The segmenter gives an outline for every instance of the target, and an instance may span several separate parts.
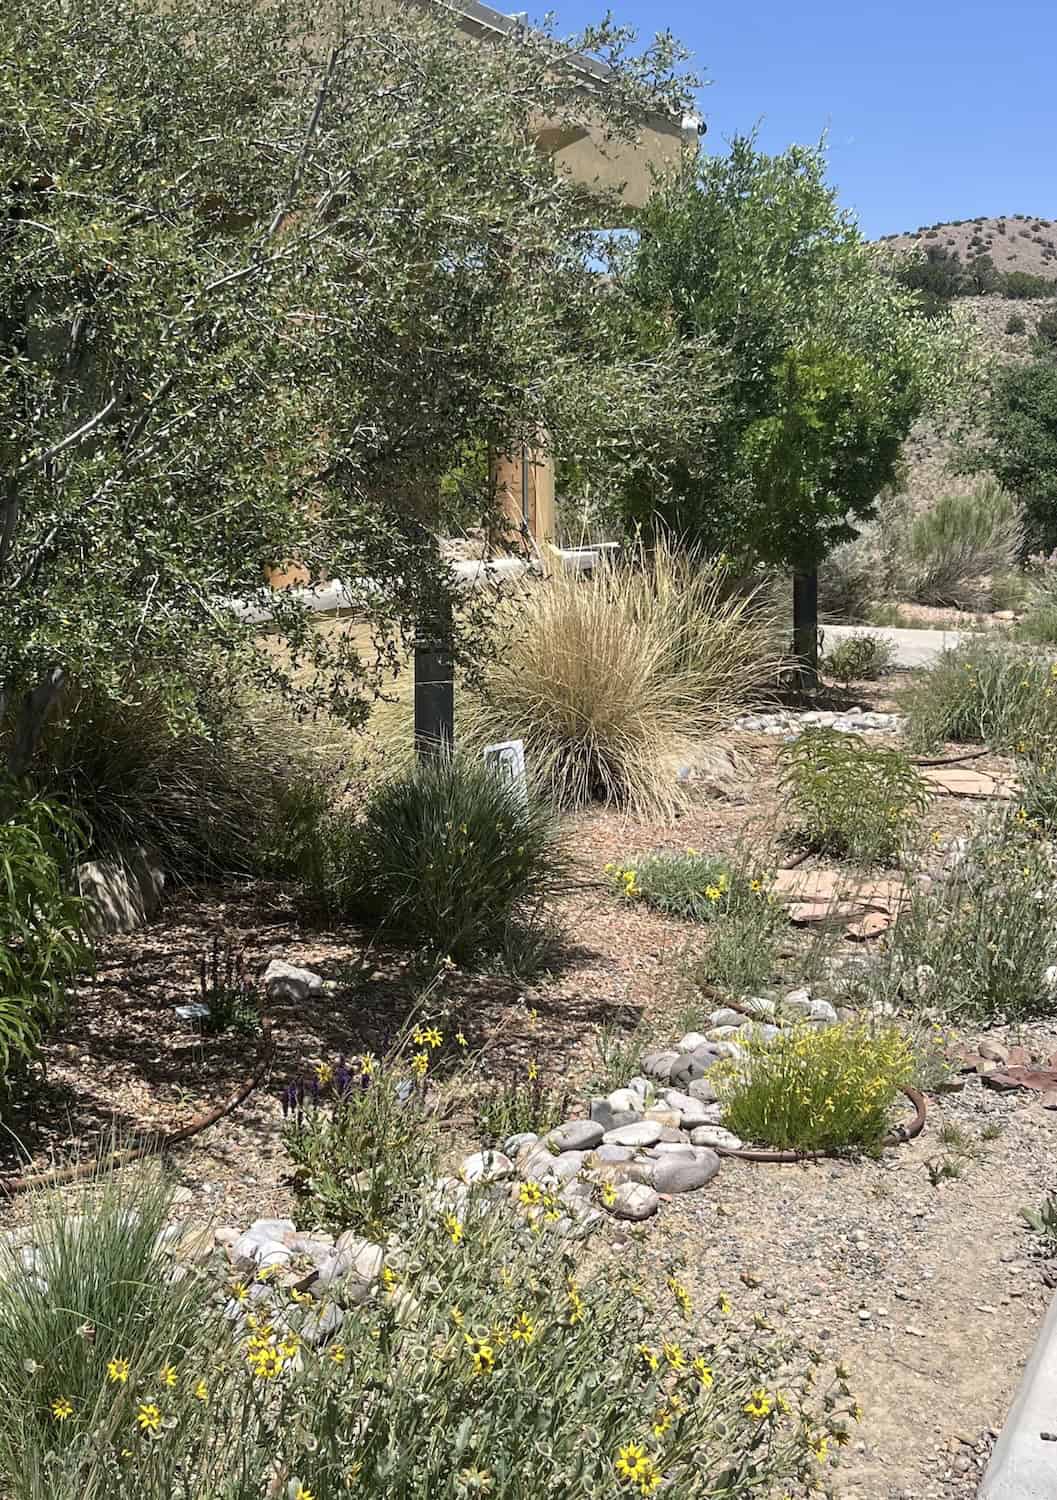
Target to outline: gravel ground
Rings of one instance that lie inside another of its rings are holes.
[[[659,1269],[673,1254],[685,1257],[684,1277],[711,1318],[718,1288],[731,1296],[735,1320],[784,1308],[790,1324],[847,1365],[866,1414],[834,1481],[846,1500],[968,1500],[1034,1339],[1049,1292],[1018,1211],[1053,1190],[1057,1113],[1045,1112],[1031,1094],[998,1095],[972,1077],[963,1091],[932,1102],[924,1136],[875,1163],[784,1167],[727,1162],[710,1188],[666,1201],[645,1235]],[[318,1059],[385,1046],[414,1000],[415,978],[401,954],[365,944],[361,934],[315,932],[301,924],[288,894],[273,886],[181,894],[147,931],[111,940],[66,1027],[45,1047],[46,1083],[25,1100],[13,1127],[37,1167],[76,1148],[90,1154],[113,1127],[169,1126],[222,1099],[250,1070],[253,1042],[223,1038],[203,1044],[191,1038],[173,1008],[196,997],[198,954],[220,933],[243,944],[250,973],[277,956],[307,965],[337,983],[334,995],[274,1010],[276,1058],[270,1079],[233,1116],[180,1149],[172,1161],[195,1214],[238,1226],[294,1208],[279,1136],[279,1094],[286,1081]],[[589,1094],[600,1026],[644,1023],[660,1045],[679,1035],[687,991],[680,960],[701,941],[694,928],[614,900],[597,881],[602,864],[637,850],[692,847],[727,851],[773,839],[778,803],[774,737],[746,734],[731,743],[735,773],[724,795],[703,801],[671,828],[595,811],[568,820],[570,839],[586,882],[564,912],[570,941],[549,976],[528,988],[504,977],[453,974],[432,1012],[465,1031],[487,1074],[522,1073],[528,1059],[580,1099]],[[939,1137],[944,1121],[962,1125],[974,1149],[960,1177],[933,1186],[925,1163],[951,1153]],[[965,829],[981,805],[938,796],[926,822],[946,835]],[[466,1111],[452,1119],[452,1148],[472,1145]],[[0,1203],[0,1228],[25,1218],[26,1201]],[[1017,1039],[1057,1051],[1057,1029]],[[0,1172],[15,1167],[17,1153],[0,1145]],[[994,1140],[980,1137],[990,1120],[1004,1127]]]

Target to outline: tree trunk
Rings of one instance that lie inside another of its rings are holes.
[[[447,601],[419,619],[414,650],[414,745],[420,760],[443,754],[450,754],[454,747],[454,697],[451,604]]]
[[[54,665],[43,680],[24,695],[14,727],[7,760],[7,771],[13,779],[20,779],[28,772],[49,714],[61,696],[66,684],[66,673],[63,667]],[[6,702],[7,694],[2,698]]]
[[[817,580],[817,572],[795,572],[793,579],[793,647],[801,690],[816,691],[819,679]]]

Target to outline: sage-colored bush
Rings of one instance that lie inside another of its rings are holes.
[[[943,653],[931,667],[921,673],[901,695],[908,741],[914,750],[930,750],[945,742],[981,743],[1000,750],[1028,751],[1034,743],[1057,737],[1057,666],[1049,655],[999,641],[972,639]]]
[[[992,481],[980,484],[968,494],[943,497],[930,509],[919,514],[910,526],[908,547],[912,597],[921,604],[971,609],[985,606],[988,601],[987,580],[996,573],[1009,573],[1015,565],[1024,540],[1020,512],[1013,498]]]

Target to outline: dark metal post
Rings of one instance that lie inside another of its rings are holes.
[[[454,695],[451,604],[449,599],[427,615],[419,617],[414,649],[414,741],[416,753],[420,759],[451,752],[454,746]]]
[[[795,573],[793,579],[793,650],[796,658],[801,687],[811,692],[818,688],[818,624],[817,571],[807,573]]]

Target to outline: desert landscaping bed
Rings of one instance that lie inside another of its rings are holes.
[[[920,1500],[971,1493],[1035,1335],[1048,1292],[1018,1211],[1050,1190],[1057,1115],[1042,1108],[1037,1093],[996,1093],[973,1074],[959,1091],[931,1097],[925,1133],[874,1161],[832,1161],[800,1166],[757,1165],[729,1159],[705,1189],[667,1197],[645,1226],[612,1225],[613,1236],[643,1235],[659,1279],[675,1256],[704,1329],[725,1317],[734,1331],[775,1315],[848,1369],[865,1413],[835,1479],[839,1494],[860,1500]],[[215,935],[238,942],[252,975],[276,957],[309,967],[328,981],[324,994],[270,1006],[275,1052],[268,1080],[233,1114],[171,1155],[183,1214],[240,1230],[258,1218],[298,1216],[280,1133],[282,1088],[318,1063],[361,1052],[383,1053],[413,1005],[420,979],[405,953],[305,926],[283,887],[252,884],[234,891],[178,893],[149,929],[108,941],[62,1032],[44,1048],[45,1079],[13,1121],[35,1169],[77,1150],[90,1155],[113,1127],[165,1130],[225,1097],[250,1069],[255,1043],[237,1036],[197,1039],[175,1009],[195,999],[200,957]],[[530,1066],[569,1094],[568,1115],[586,1114],[599,1066],[598,1035],[606,1028],[641,1031],[664,1047],[681,1036],[691,995],[684,957],[698,941],[694,926],[618,899],[601,884],[600,870],[634,850],[694,848],[716,853],[759,843],[774,826],[778,805],[775,735],[747,733],[734,737],[725,794],[700,801],[674,825],[651,825],[595,810],[567,820],[581,884],[562,913],[568,938],[547,975],[528,986],[502,976],[449,972],[430,1012],[463,1033],[484,1077],[522,1076]],[[981,811],[975,799],[937,794],[926,822],[945,841],[962,832]],[[475,1145],[470,1097],[462,1084],[451,1106],[453,1164]],[[996,1030],[991,1039],[1048,1058],[1057,1048],[1057,1029]],[[935,1178],[945,1140],[959,1140],[959,1176]],[[13,1228],[25,1219],[27,1199],[17,1196],[4,1206],[0,1223]],[[865,946],[837,935],[834,952],[862,953]],[[988,756],[976,768],[1001,775],[1008,763]]]

